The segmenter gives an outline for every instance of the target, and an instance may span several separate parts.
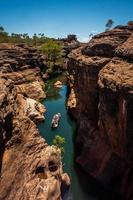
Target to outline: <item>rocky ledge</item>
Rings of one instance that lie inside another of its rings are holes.
[[[53,146],[49,146],[46,142],[40,135],[36,124],[44,119],[45,107],[38,101],[46,97],[45,96],[40,69],[43,65],[43,61],[40,61],[40,57],[34,49],[25,47],[15,47],[0,50],[0,200],[16,200],[21,199],[25,200],[48,199],[53,200],[62,199],[65,190],[69,187],[70,183],[69,176],[62,171],[61,151]]]
[[[101,182],[107,187],[111,188],[125,199],[133,199],[133,176],[132,172],[133,168],[132,166],[133,160],[133,139],[132,135],[133,129],[132,121],[133,117],[133,65],[132,61],[133,43],[133,25],[129,23],[127,26],[119,26],[111,30],[95,36],[91,39],[89,43],[71,52],[69,56],[68,71],[69,71],[68,82],[68,89],[69,93],[68,104],[68,112],[77,120],[78,131],[76,139],[77,147],[79,150],[79,154],[77,157],[77,162],[90,174]]]

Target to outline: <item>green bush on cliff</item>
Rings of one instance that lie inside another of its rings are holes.
[[[63,155],[65,151],[63,146],[65,143],[65,138],[59,135],[56,135],[54,139],[53,140],[53,145],[54,145],[61,150],[61,152]]]

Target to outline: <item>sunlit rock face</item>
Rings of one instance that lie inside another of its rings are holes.
[[[44,84],[41,77],[39,62],[39,55],[34,53],[31,49],[16,48],[14,49],[0,50],[0,56],[4,54],[3,61],[1,56],[0,59],[0,129],[0,200],[16,200],[20,199],[27,200],[35,200],[39,199],[46,200],[48,199],[53,200],[60,200],[70,185],[70,181],[68,175],[62,171],[61,151],[53,146],[49,146],[43,138],[39,134],[38,129],[36,124],[44,120],[44,114],[46,110],[45,107],[38,101],[45,98],[45,94],[43,88]],[[12,61],[8,59],[12,56],[17,64],[12,65]],[[33,52],[31,53],[27,55],[31,50]],[[10,55],[6,53],[10,51]]]
[[[127,26],[120,26],[110,31],[94,36],[90,42],[84,46],[73,51],[69,56],[68,71],[69,71],[68,82],[68,90],[69,94],[68,101],[68,112],[76,119],[78,128],[76,140],[77,145],[76,145],[79,150],[79,154],[77,157],[77,162],[90,174],[99,180],[104,184],[112,188],[126,199],[132,199],[133,189],[132,163],[133,161],[133,136],[132,138],[133,126],[132,122],[133,114],[133,70],[132,55],[133,27],[131,23]]]
[[[44,83],[43,82],[41,77],[41,73],[40,69],[44,68],[45,67],[44,62],[44,60],[40,54],[38,54],[36,49],[32,47],[23,46],[19,45],[21,46],[15,46],[9,47],[11,46],[7,46],[4,48],[0,49],[0,74],[1,78],[9,79],[13,81],[16,86],[18,90],[18,93],[22,93],[25,96],[35,99],[39,100],[45,98],[45,94],[43,88]]]

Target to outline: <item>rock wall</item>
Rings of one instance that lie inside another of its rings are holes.
[[[36,124],[44,119],[45,107],[38,101],[46,97],[43,88],[44,83],[41,78],[40,68],[39,55],[29,48],[15,47],[12,49],[6,49],[0,50],[0,200],[34,200],[41,199],[46,200],[48,199],[53,200],[62,199],[65,189],[69,187],[70,181],[68,175],[64,173],[62,169],[61,154],[60,150],[52,146],[48,146],[46,142],[39,134]],[[14,61],[10,58],[13,57]]]
[[[73,51],[69,56],[68,71],[69,71],[68,82],[68,89],[69,93],[68,104],[68,112],[76,119],[78,128],[76,140],[76,146],[79,150],[79,154],[77,157],[77,162],[90,174],[107,186],[113,188],[113,190],[121,195],[125,199],[133,199],[133,176],[132,172],[133,152],[132,137],[133,127],[132,123],[133,109],[133,65],[132,61],[133,29],[132,23],[126,26],[119,26],[114,29],[93,37],[89,43]]]

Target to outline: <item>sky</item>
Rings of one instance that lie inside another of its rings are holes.
[[[68,34],[76,34],[78,38],[82,41],[86,41],[90,33],[98,33],[104,31],[107,20],[111,18],[115,22],[114,25],[125,24],[130,20],[133,20],[133,0],[0,0],[0,26],[3,26],[7,32],[12,33],[28,33],[31,37],[35,33],[44,33],[46,36],[58,38],[59,37],[64,37]]]

